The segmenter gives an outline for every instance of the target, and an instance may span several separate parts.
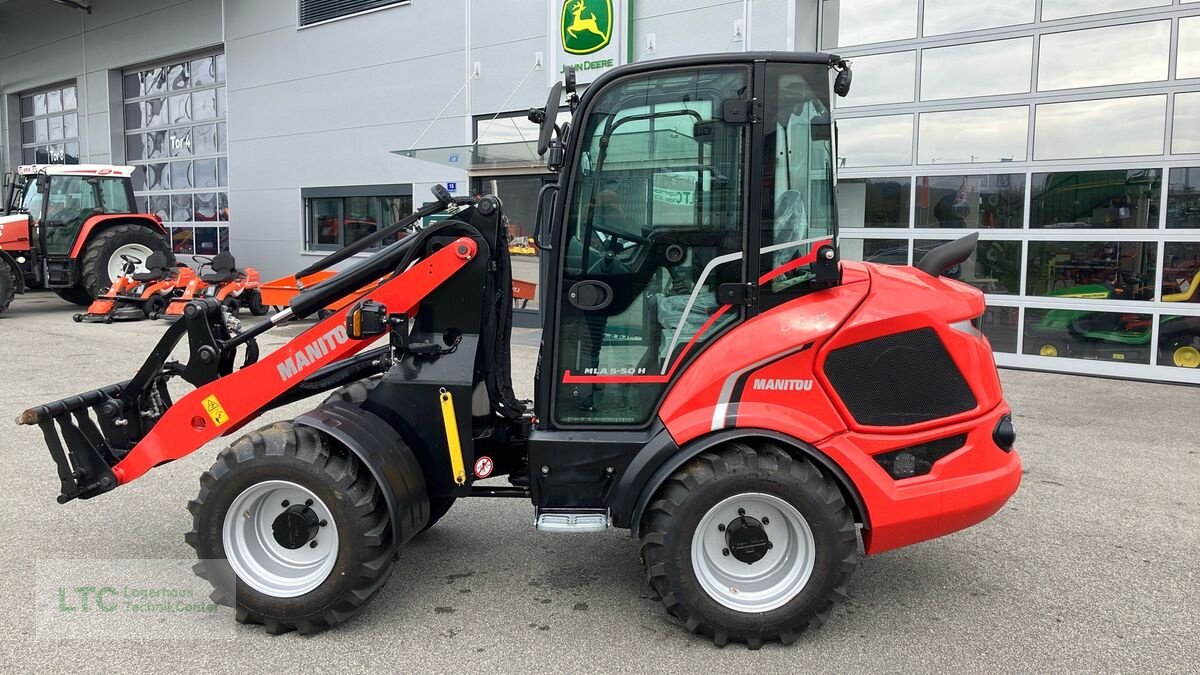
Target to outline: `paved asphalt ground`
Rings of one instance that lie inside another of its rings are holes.
[[[517,500],[473,500],[458,504],[440,524],[405,548],[389,585],[362,615],[334,631],[306,638],[291,634],[272,638],[257,627],[235,627],[235,638],[215,641],[184,633],[173,640],[81,640],[56,642],[39,637],[33,609],[38,562],[55,559],[187,559],[193,555],[181,536],[191,525],[185,506],[220,447],[213,445],[96,500],[57,506],[55,470],[37,430],[10,423],[24,407],[129,377],[163,329],[163,324],[77,325],[68,318],[74,310],[50,294],[23,295],[0,319],[3,383],[0,400],[0,587],[0,670],[13,672],[158,671],[193,672],[565,672],[788,672],[1199,671],[1200,658],[1200,391],[1192,388],[1012,371],[1002,375],[1015,415],[1027,474],[1017,495],[995,517],[967,531],[861,561],[846,602],[836,608],[826,626],[787,648],[772,643],[756,653],[735,645],[722,649],[687,633],[666,614],[645,583],[636,545],[622,530],[596,535],[544,535],[533,530],[530,505]],[[518,394],[530,395],[534,348],[516,347]],[[288,326],[268,335],[263,348],[273,348],[300,329]],[[270,414],[269,419],[289,418],[306,407],[304,403]],[[536,336],[526,333],[516,343],[536,346]]]

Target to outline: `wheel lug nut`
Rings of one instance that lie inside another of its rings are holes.
[[[310,548],[316,548],[318,545],[318,541],[314,540],[309,543]]]
[[[719,532],[720,531],[723,532],[726,530],[726,526],[723,524],[718,524],[717,528]]]
[[[305,506],[310,506],[313,504],[313,500],[311,499],[307,499],[305,502]]]
[[[773,549],[773,543],[768,541],[767,544],[767,548],[769,549]]]
[[[737,510],[739,516],[744,516],[745,514],[745,509],[743,508],[739,508],[738,511]]]
[[[763,525],[768,525],[770,521],[768,517],[763,517],[761,521]]]
[[[290,502],[286,499],[282,501],[281,505],[284,509],[290,506]]]
[[[729,556],[730,554],[729,550],[727,548],[722,550],[722,555],[725,556]]]
[[[328,526],[326,525],[328,524],[327,520],[322,519],[319,523],[319,526],[322,527]]]

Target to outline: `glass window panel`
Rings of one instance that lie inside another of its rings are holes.
[[[965,2],[961,0],[925,0],[924,11],[924,35],[929,36],[1029,23],[1034,21],[1034,0],[1006,0],[1002,2]]]
[[[150,195],[148,198],[149,212],[154,214],[162,221],[170,221],[170,198],[166,195]]]
[[[48,128],[49,140],[63,140],[63,120],[61,115],[56,115],[47,118],[48,124]]]
[[[43,118],[44,119],[38,119],[34,121],[34,128],[35,130],[34,141],[43,143],[49,140],[48,137],[48,124],[47,119]]]
[[[1036,105],[1034,155],[1034,160],[1147,155],[1157,155],[1163,153],[1166,95],[1156,95],[1098,100]]]
[[[1031,182],[1031,204],[1030,227],[1035,228],[1154,228],[1158,227],[1161,170],[1157,169],[1040,173],[1033,174]]]
[[[62,89],[62,111],[69,111],[77,109],[76,89],[73,85]]]
[[[24,148],[22,152],[22,159],[23,163],[30,164],[37,163],[36,150],[35,148]]]
[[[22,143],[28,143],[35,142],[35,122],[31,120],[22,123],[21,127],[22,131]]]
[[[1038,90],[1042,91],[1141,82],[1167,80],[1168,71],[1170,33],[1170,21],[1158,21],[1042,35],[1040,45],[1038,75]]]
[[[922,58],[921,99],[928,100],[1020,93],[1029,92],[1032,63],[1033,37],[1011,39],[923,50]]]
[[[195,227],[196,250],[196,254],[203,255],[215,255],[218,251],[218,228],[214,227]]]
[[[1179,22],[1176,73],[1176,77],[1182,79],[1200,77],[1200,16],[1180,18]]]
[[[171,203],[171,220],[174,222],[191,222],[193,215],[192,194],[177,194],[170,197]]]
[[[44,115],[48,113],[47,109],[46,94],[43,93],[33,95],[33,106],[35,115]]]
[[[25,96],[20,98],[20,117],[30,117],[34,115],[34,104],[32,96]]]
[[[191,178],[191,163],[186,160],[181,162],[171,162],[170,166],[171,188],[176,190],[192,188],[193,184]]]
[[[1194,168],[1174,168],[1170,170],[1167,194],[1167,203],[1166,226],[1170,228],[1200,228],[1200,167]]]
[[[1171,152],[1177,154],[1200,153],[1200,92],[1190,92],[1175,94],[1174,114],[1172,129]]]
[[[150,133],[142,134],[143,144],[144,147],[142,157],[148,159],[166,157],[168,153],[167,151],[168,143],[166,132],[152,132]]]
[[[226,59],[224,53],[214,56],[214,69],[215,77],[217,82],[226,82]]]
[[[843,228],[864,227],[908,228],[911,190],[911,179],[907,177],[895,178],[855,178],[839,180],[837,186],[837,201],[839,217],[839,226]]]
[[[352,197],[344,199],[344,244],[348,245],[375,232],[378,228],[379,217],[377,200],[369,197]]]
[[[216,119],[217,115],[216,90],[214,88],[192,92],[191,97],[192,97],[191,108],[193,114],[193,118],[197,120],[207,120]]]
[[[216,159],[200,159],[193,162],[193,182],[197,188],[214,188],[218,186],[217,167],[217,163]]]
[[[135,196],[135,202],[138,213],[149,213],[148,197],[144,196]]]
[[[190,122],[192,119],[191,96],[187,94],[174,95],[169,97],[169,123],[176,124]]]
[[[217,124],[217,148],[218,152],[226,152],[227,145],[226,138],[226,123],[222,122]]]
[[[171,150],[170,154],[174,157],[191,155],[193,152],[192,127],[185,128],[173,129],[167,133]]]
[[[1029,308],[1025,310],[1024,350],[1026,354],[1057,358],[1069,358],[1145,364],[1150,364],[1150,335],[1151,318],[1150,314]]]
[[[1160,282],[1163,301],[1177,303],[1200,303],[1200,242],[1166,242],[1164,253],[1164,266]]]
[[[854,59],[854,82],[849,95],[844,98],[837,98],[834,104],[840,107],[909,102],[913,101],[915,85],[916,51],[909,51],[858,57]]]
[[[1026,159],[1028,107],[1019,107],[927,113],[920,114],[919,163],[928,164],[1021,161]]]
[[[143,118],[143,103],[125,103],[125,125],[127,130],[139,129],[148,126]]]
[[[1160,331],[1158,364],[1169,367],[1194,368],[1200,367],[1200,316],[1174,315],[1165,315],[1160,318]]]
[[[316,246],[340,246],[342,225],[340,215],[341,199],[330,198],[328,199],[315,199],[309,200],[309,207],[311,222],[311,239]]]
[[[1156,267],[1157,244],[1153,242],[1071,241],[1029,241],[1028,245],[1027,276],[1026,291],[1027,295],[1080,299],[1152,300],[1154,295],[1154,283],[1157,278]]]
[[[841,238],[839,242],[840,254],[843,259],[898,265],[908,265],[909,241],[900,239],[859,239]]]
[[[224,118],[227,114],[227,107],[226,90],[223,86],[217,88],[217,116],[220,118]]]
[[[218,227],[219,247],[221,251],[229,250],[229,227]]]
[[[61,90],[55,90],[47,92],[47,113],[58,113],[62,111],[62,101]]]
[[[185,89],[191,86],[189,63],[185,63],[175,64],[167,67],[167,79],[170,85],[170,90],[178,90]]]
[[[218,175],[218,185],[224,187],[228,185],[228,173],[227,160],[224,156],[217,159]]]
[[[172,242],[173,252],[177,254],[195,254],[193,229],[189,227],[182,228],[171,228]]]
[[[945,276],[975,286],[986,293],[1014,295],[1019,294],[1022,250],[1021,241],[995,241],[981,240],[969,259],[945,272]],[[914,261],[920,260],[925,254],[950,240],[917,240],[914,249]]]
[[[66,156],[64,162],[68,164],[79,164],[79,144],[76,142],[69,142],[65,144],[65,150]]]
[[[193,138],[196,155],[214,154],[218,152],[216,125],[208,125],[199,125],[193,128]]]
[[[228,198],[227,193],[222,192],[218,194],[219,219],[222,221],[229,221],[229,215]],[[225,250],[225,244],[222,245],[222,250]]]
[[[1016,353],[1017,344],[1019,308],[1009,307],[989,306],[985,311],[982,321],[982,331],[987,338],[994,352]]]
[[[216,75],[212,56],[191,61],[191,68],[192,86],[202,86],[216,83]]]
[[[197,193],[195,196],[195,220],[199,222],[214,222],[218,220],[217,213],[217,193]]]
[[[141,96],[163,93],[167,90],[167,69],[159,67],[144,71],[139,75]]]
[[[63,116],[63,130],[64,138],[74,138],[78,136],[78,122],[76,113],[68,113]]]
[[[996,175],[947,176],[918,177],[916,192],[916,227],[987,228],[1023,228],[1025,174],[1001,174]]]
[[[143,109],[142,119],[147,127],[153,127],[164,126],[168,124],[168,118],[167,99],[163,98],[154,98],[146,100],[142,103]]]
[[[131,162],[146,158],[146,149],[143,136],[142,134],[133,134],[126,136],[125,142],[126,146],[126,160]]]
[[[56,143],[49,146],[49,161],[53,163],[66,163],[65,145],[61,143]]]
[[[1148,7],[1170,5],[1172,0],[1043,0],[1042,9],[1042,20],[1047,21],[1070,17],[1096,14]]]
[[[875,166],[906,165],[912,164],[913,115],[902,115],[842,119],[837,121],[837,143],[839,168]]]
[[[823,5],[824,14],[823,41],[826,47],[857,45],[912,38],[917,36],[917,0],[830,0]]]

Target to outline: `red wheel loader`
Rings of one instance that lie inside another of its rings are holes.
[[[220,436],[237,436],[201,479],[187,536],[217,601],[237,606],[237,619],[277,632],[325,630],[354,616],[383,587],[406,544],[464,498],[512,498],[530,501],[536,528],[565,535],[622,527],[639,540],[649,583],[684,629],[724,643],[793,642],[844,597],[862,545],[867,555],[941,536],[981,522],[1001,508],[1018,487],[1021,470],[1010,413],[980,321],[986,306],[979,290],[940,275],[973,252],[974,236],[933,249],[913,268],[838,260],[831,96],[849,91],[849,64],[826,54],[744,52],[630,64],[601,76],[579,97],[567,71],[568,124],[554,124],[564,87],[554,85],[545,109],[529,113],[542,126],[538,147],[560,179],[540,194],[536,241],[542,248],[543,334],[533,402],[517,400],[510,376],[511,279],[502,205],[496,197],[454,198],[439,186],[436,203],[296,274],[310,276],[441,210],[451,218],[411,234],[294,297],[286,308],[245,332],[233,332],[214,298],[195,299],[132,379],[28,409],[18,421],[41,426],[61,479],[61,502],[98,497]],[[255,337],[351,295],[352,301],[277,350],[256,359]],[[292,420],[244,432],[243,428],[272,407],[337,389],[325,402]],[[165,383],[176,376],[196,387],[173,401]],[[185,363],[166,360],[185,334],[189,345]],[[663,189],[687,198],[656,199]]]
[[[71,303],[86,306],[112,286],[122,274],[127,256],[139,260],[134,273],[147,272],[144,262],[154,252],[174,261],[161,220],[155,215],[136,212],[131,177],[135,167],[98,165],[24,165],[5,175],[3,201],[0,205],[0,312],[7,308],[16,293],[39,288],[51,289]]]

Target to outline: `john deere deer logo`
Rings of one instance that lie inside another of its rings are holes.
[[[564,51],[571,54],[582,55],[590,54],[600,50],[609,44],[612,32],[613,9],[611,0],[565,0],[562,11],[561,39]]]

